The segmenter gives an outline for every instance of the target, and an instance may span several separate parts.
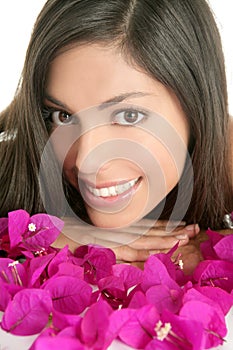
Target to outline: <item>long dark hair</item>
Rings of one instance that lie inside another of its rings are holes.
[[[0,214],[5,217],[8,211],[18,208],[23,208],[33,213],[45,210],[41,198],[38,177],[39,166],[42,153],[49,136],[49,131],[43,119],[42,112],[46,77],[50,62],[63,50],[73,46],[89,43],[100,43],[118,49],[129,63],[140,67],[149,75],[171,89],[177,96],[189,122],[192,142],[191,152],[194,174],[194,189],[192,199],[185,218],[187,222],[197,222],[203,227],[220,228],[225,213],[233,210],[232,176],[230,160],[230,125],[227,107],[227,94],[224,61],[219,34],[212,14],[205,0],[48,0],[36,21],[27,53],[21,80],[13,102],[1,115],[0,130],[4,130],[11,139],[0,142]],[[66,195],[74,209],[85,217],[85,211],[82,200],[71,186],[64,182]],[[166,206],[163,217],[168,219],[174,203],[175,188],[167,197]],[[49,162],[51,182],[49,186],[53,186],[56,179],[56,164]]]

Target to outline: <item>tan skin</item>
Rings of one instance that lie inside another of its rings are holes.
[[[72,145],[65,156],[61,155],[64,144],[60,143],[62,133],[58,138],[59,142],[54,138],[54,147],[58,160],[63,163],[64,173],[69,182],[79,190],[77,183],[77,174],[89,184],[96,188],[104,188],[134,179],[140,179],[128,205],[121,210],[104,211],[98,207],[98,199],[90,197],[96,205],[92,206],[85,199],[87,212],[94,226],[87,227],[74,219],[64,218],[65,224],[64,230],[55,243],[55,247],[62,247],[67,243],[72,251],[80,244],[94,243],[109,247],[115,252],[118,260],[140,265],[153,253],[166,252],[179,242],[179,248],[174,255],[174,260],[181,252],[185,273],[190,273],[201,259],[199,247],[199,242],[206,239],[205,233],[200,231],[198,225],[186,225],[180,222],[171,233],[166,232],[167,222],[158,221],[154,223],[143,217],[166,196],[179,180],[179,171],[166,147],[143,129],[126,125],[126,114],[115,113],[113,122],[94,128],[90,128],[79,137]],[[121,56],[113,50],[95,45],[80,46],[59,54],[51,64],[47,79],[46,93],[48,97],[45,101],[46,106],[53,108],[54,130],[66,130],[60,122],[72,125],[71,116],[78,112],[97,106],[118,96],[129,96],[123,101],[130,104],[139,105],[162,115],[165,120],[181,138],[183,144],[187,146],[189,137],[189,128],[186,118],[176,97],[172,92],[137,68],[129,66]],[[92,162],[85,164],[85,160],[89,153],[104,142],[119,138],[133,142],[137,142],[150,152],[160,165],[165,179],[164,191],[153,197],[153,202],[147,201],[149,192],[151,194],[150,178],[145,171],[127,159],[110,160],[102,165]],[[137,113],[136,117],[143,119],[138,123],[139,127],[146,119],[143,114]],[[181,150],[179,162],[182,166],[184,157]],[[55,100],[62,102],[65,108],[61,107]]]

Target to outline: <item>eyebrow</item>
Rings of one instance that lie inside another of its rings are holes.
[[[137,91],[133,92],[123,93],[112,98],[100,104],[101,105],[97,108],[100,110],[102,110],[112,104],[113,105],[124,101],[130,98],[145,97],[143,96],[151,95],[151,94],[144,92]]]
[[[123,93],[113,97],[105,101],[98,106],[98,109],[101,110],[108,107],[112,104],[113,105],[124,101],[130,98],[144,97],[145,96],[151,95],[150,93],[138,91],[134,91],[134,92]],[[59,100],[48,94],[45,94],[45,99],[56,105],[61,107],[67,111],[69,111],[69,107],[65,104]]]
[[[45,94],[44,98],[50,102],[58,106],[62,107],[62,108],[67,110],[69,109],[67,105],[55,98],[48,94]]]

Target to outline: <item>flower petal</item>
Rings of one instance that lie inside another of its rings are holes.
[[[49,315],[52,309],[52,302],[48,292],[43,290],[37,289],[25,289],[20,291],[19,291],[9,303],[4,313],[1,325],[2,329],[13,334],[18,335],[32,335],[41,332],[47,323]]]
[[[207,285],[208,286],[219,287],[230,293],[232,289],[233,283],[233,263],[227,261],[217,260],[204,260],[206,261],[201,261],[194,271],[193,276],[194,280],[196,280],[199,284],[203,286]]]
[[[8,218],[0,218],[0,238],[6,234],[7,234],[8,230]]]
[[[113,274],[118,277],[122,280],[125,286],[126,291],[127,290],[132,287],[139,284],[142,280],[143,274],[142,270],[134,266],[125,264],[117,264],[113,266]]]
[[[27,228],[27,234],[24,235],[24,241],[27,247],[31,247],[36,250],[43,249],[47,249],[56,239],[60,233],[65,223],[57,217],[45,214],[36,214],[30,218],[30,222],[34,224],[36,228],[35,232],[30,232]]]
[[[148,303],[155,305],[159,313],[162,313],[163,309],[167,309],[173,313],[177,313],[182,305],[182,298],[183,294],[181,290],[180,291],[176,290],[169,289],[168,286],[164,285],[159,285],[149,288],[146,292],[146,296]]]
[[[203,302],[197,300],[193,300],[185,303],[181,309],[179,314],[187,319],[197,321],[202,323],[205,330],[205,343],[203,348],[206,349],[214,347],[223,344],[223,337],[227,334],[227,330],[225,322],[224,316],[220,309]]]
[[[34,347],[33,350],[55,350],[59,349],[66,350],[86,350],[85,346],[81,344],[79,340],[77,339],[66,337],[40,337],[36,342]]]
[[[84,311],[86,307],[90,305],[91,296],[92,292],[92,289],[85,281],[77,279],[78,278],[67,276],[55,276],[46,282],[44,286],[45,290],[49,291],[52,298],[53,303],[53,307],[58,311],[68,314],[79,314]]]
[[[229,235],[220,240],[214,247],[214,250],[219,258],[223,260],[226,260],[233,263],[233,235]]]
[[[28,222],[30,217],[30,215],[24,210],[18,210],[8,213],[8,228],[10,240],[10,244],[11,248],[13,248],[22,241],[23,234],[27,231]]]
[[[114,252],[110,249],[99,246],[89,245],[87,246],[82,246],[76,249],[75,254],[74,252],[75,257],[79,258],[80,262],[80,266],[84,266],[84,275],[87,282],[91,284],[95,284],[102,278],[112,275],[112,267],[116,262],[116,258]]]
[[[118,335],[121,340],[128,345],[138,349],[145,348],[146,345],[152,340],[155,335],[155,328],[156,324],[159,320],[159,315],[156,309],[153,305],[147,305],[139,309],[122,309],[117,311],[112,315],[112,319],[110,321],[110,325],[114,324],[114,327],[116,330],[118,325],[119,329],[119,333]]]
[[[62,330],[66,328],[67,327],[78,325],[80,323],[81,323],[82,318],[78,315],[66,314],[60,312],[55,309],[53,310],[53,314],[52,323],[54,328],[58,330]]]
[[[145,263],[144,267],[144,271],[143,278],[141,286],[142,286],[143,291],[145,291],[151,287],[157,285],[165,284],[166,285],[171,289],[175,289],[179,290],[180,288],[176,282],[171,278],[169,273],[168,272],[166,267],[161,260],[154,255],[153,255],[149,257],[149,258]]]
[[[68,254],[69,248],[68,250],[68,245],[67,245],[61,249],[54,257],[49,264],[48,269],[48,273],[49,277],[51,277],[57,273],[59,269],[59,264],[64,263],[66,263],[68,260]]]
[[[113,312],[110,306],[104,301],[100,300],[89,308],[86,313],[81,324],[81,336],[82,342],[86,344],[89,348],[94,349],[100,349],[102,350],[107,349],[113,340],[110,337],[106,338],[108,328],[109,324],[109,315]]]
[[[4,283],[0,281],[0,288],[1,292],[0,303],[0,311],[5,311],[6,308],[11,299],[11,296],[7,289],[5,288]]]
[[[55,253],[50,254],[46,255],[40,257],[32,258],[29,264],[29,282],[28,286],[30,287],[34,286],[40,277],[41,276],[51,260],[55,255]],[[39,283],[40,286],[43,283]]]

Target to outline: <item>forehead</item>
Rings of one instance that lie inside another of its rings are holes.
[[[155,81],[153,80],[142,71],[129,65],[118,51],[100,46],[94,45],[84,45],[86,46],[76,47],[62,53],[55,58],[50,65],[47,77],[46,89],[49,95],[55,96],[58,100],[65,101],[67,105],[72,106],[72,108],[76,108],[75,100],[83,105],[78,108],[85,108],[91,105],[99,104],[117,95],[134,91],[146,91],[148,93],[153,93],[155,88]]]

